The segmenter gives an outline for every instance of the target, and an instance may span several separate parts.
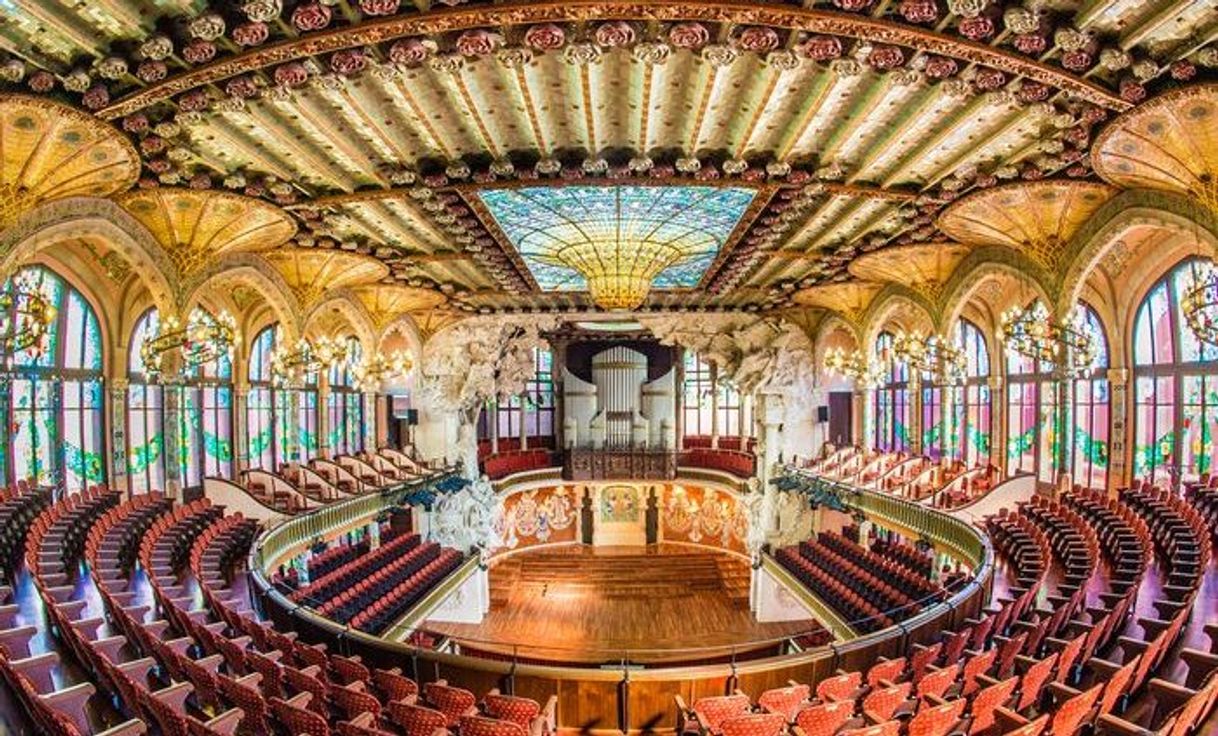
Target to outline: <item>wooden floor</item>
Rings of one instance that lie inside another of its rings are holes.
[[[812,620],[759,624],[748,609],[749,564],[731,555],[679,545],[655,545],[648,547],[589,547],[575,545],[512,555],[490,569],[491,610],[480,625],[426,622],[423,627],[457,638],[465,647],[506,654],[519,646],[518,656],[527,659],[578,662],[621,660],[625,649],[631,662],[692,661],[730,654],[732,647],[756,649],[758,643],[806,632],[818,625]]]

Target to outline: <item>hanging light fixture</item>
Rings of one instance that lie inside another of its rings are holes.
[[[824,360],[824,367],[829,373],[848,379],[865,386],[877,385],[879,378],[879,367],[871,361],[865,353],[857,350],[848,353],[841,348],[831,348],[826,353]]]
[[[1067,320],[1052,320],[1043,304],[1039,302],[1029,308],[1013,308],[1004,313],[1001,318],[1000,339],[1006,349],[1048,365],[1066,376],[1081,376],[1091,372],[1098,356],[1098,345],[1093,334],[1087,328],[1085,315],[1082,309],[1076,306]]]
[[[346,359],[347,349],[345,342],[329,337],[323,337],[311,342],[302,336],[292,348],[285,346],[276,348],[271,354],[271,372],[273,381],[280,386],[291,387],[303,385],[307,376],[330,368]]]
[[[408,353],[404,350],[398,350],[385,355],[378,354],[367,359],[352,368],[355,387],[361,391],[374,392],[379,390],[383,382],[408,375],[413,368],[413,361]]]
[[[26,351],[37,357],[45,350],[46,336],[56,315],[56,310],[43,293],[30,281],[19,276],[11,280],[0,293],[0,356],[7,360],[19,352]]]
[[[1180,306],[1187,325],[1193,332],[1199,341],[1212,345],[1218,345],[1218,272],[1213,261],[1193,262],[1193,283],[1180,298]]]
[[[924,336],[914,333],[906,333],[902,331],[894,337],[892,348],[894,358],[905,363],[915,372],[929,375],[932,382],[939,385],[948,385],[961,383],[965,377],[967,366],[965,353],[946,339],[938,335]]]
[[[165,357],[174,350],[180,351],[182,370],[193,369],[222,357],[231,358],[232,349],[239,337],[236,320],[225,310],[214,317],[202,310],[195,309],[184,326],[176,315],[169,315],[161,324],[156,334],[147,336],[139,349],[145,372],[150,376],[159,377],[163,374]]]

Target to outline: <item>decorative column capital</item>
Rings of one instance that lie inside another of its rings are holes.
[[[1129,381],[1129,373],[1128,369],[1120,368],[1109,368],[1106,373],[1106,377],[1110,384],[1114,386],[1121,385],[1126,385]]]

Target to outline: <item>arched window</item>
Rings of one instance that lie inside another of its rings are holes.
[[[1006,355],[1008,411],[1007,428],[1007,475],[1013,475],[1019,472],[1036,473],[1040,482],[1051,483],[1055,481],[1053,464],[1058,441],[1054,430],[1057,399],[1051,365],[1028,357],[1008,349]],[[1036,320],[1049,321],[1048,309],[1038,301],[1028,307]]]
[[[353,368],[362,362],[362,349],[358,339],[349,336],[346,342],[346,359],[332,366],[329,373],[330,392],[327,401],[329,424],[328,443],[333,454],[352,454],[364,450],[364,414],[363,395],[354,386]]]
[[[42,344],[42,352],[30,349],[17,352],[4,370],[7,385],[9,442],[5,455],[5,476],[10,483],[20,479],[44,486],[59,486],[72,493],[105,481],[105,455],[103,399],[103,353],[100,326],[96,314],[82,294],[53,272],[39,265],[21,269],[5,286],[39,291],[57,311]]]
[[[295,403],[295,426],[287,430],[295,432],[295,445],[286,444],[281,453],[284,458],[306,462],[316,457],[319,451],[320,441],[318,429],[319,397],[317,371],[305,374],[303,387],[279,391],[281,414],[286,418],[292,415],[292,403]],[[291,449],[295,449],[294,456]]]
[[[1082,324],[1098,347],[1096,360],[1090,373],[1076,380],[1074,386],[1073,453],[1073,482],[1088,488],[1106,489],[1109,460],[1110,405],[1107,372],[1109,364],[1108,344],[1103,327],[1097,314],[1089,305],[1080,302],[1083,318]]]
[[[535,348],[535,376],[526,385],[526,394],[528,406],[525,418],[526,432],[530,438],[535,438],[544,443],[552,439],[554,434],[555,414],[553,361],[552,350]]]
[[[1176,266],[1151,288],[1138,309],[1133,334],[1135,391],[1134,446],[1134,476],[1161,479],[1178,473],[1186,480],[1215,470],[1215,434],[1218,430],[1218,347],[1200,342],[1185,322],[1180,306],[1180,299],[1204,273],[1200,259],[1189,259]]]
[[[893,452],[908,452],[911,447],[908,432],[910,413],[908,366],[904,363],[893,359],[892,348],[894,337],[890,332],[884,331],[877,337],[874,350],[875,358],[885,369],[874,395],[873,410],[875,435],[874,444],[877,449]]]
[[[961,318],[957,324],[956,335],[957,346],[965,355],[966,365],[964,385],[953,388],[954,426],[958,431],[951,456],[962,460],[968,468],[987,464],[990,458],[991,428],[991,400],[989,383],[990,357],[985,337],[979,328],[969,320]]]
[[[127,463],[129,490],[133,494],[165,489],[166,473],[164,439],[164,391],[162,386],[152,381],[148,375],[141,353],[141,345],[159,332],[159,315],[155,309],[149,309],[140,317],[135,326],[129,348],[129,368],[127,452]]]
[[[713,409],[712,392],[714,388],[710,363],[703,360],[691,350],[685,350],[683,367],[684,375],[682,390],[683,408],[683,436],[711,436],[713,427]]]
[[[129,373],[130,377],[128,419],[129,428],[128,455],[129,484],[132,494],[165,488],[166,462],[176,462],[177,477],[184,488],[199,488],[206,476],[228,478],[233,476],[232,364],[227,354],[188,369],[171,385],[161,386],[151,382],[139,351],[147,337],[156,335],[159,328],[159,314],[153,309],[146,312],[137,323],[130,346]],[[167,392],[172,392],[179,449],[175,458],[166,458],[164,452],[164,425]],[[192,321],[208,322],[215,318],[205,310],[196,307],[191,317]]]
[[[281,433],[276,428],[275,395],[271,371],[271,355],[275,347],[278,328],[273,324],[259,332],[252,341],[248,364],[250,392],[247,404],[247,445],[250,467],[271,470],[277,469],[276,447]]]

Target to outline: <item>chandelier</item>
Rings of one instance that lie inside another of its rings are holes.
[[[1218,346],[1218,273],[1215,269],[1213,262],[1204,262],[1200,269],[1194,263],[1193,272],[1193,283],[1180,298],[1180,305],[1186,322],[1199,341]]]
[[[180,351],[181,370],[193,369],[222,357],[231,358],[232,349],[239,336],[235,319],[225,310],[215,317],[202,310],[195,309],[184,326],[176,315],[169,315],[161,324],[156,334],[147,336],[140,347],[140,356],[146,373],[150,376],[161,376],[166,356],[173,351]]]
[[[346,344],[342,341],[327,337],[323,337],[313,342],[305,338],[300,338],[293,347],[278,347],[271,353],[271,372],[273,381],[280,386],[301,386],[305,381],[306,377],[331,367],[345,360],[347,351]]]
[[[1034,306],[1024,309],[1010,309],[1001,316],[1000,340],[1008,350],[1053,367],[1064,376],[1083,376],[1091,371],[1098,356],[1099,346],[1094,336],[1087,327],[1083,310],[1076,306],[1069,319],[1063,321],[1051,320],[1045,306],[1038,301]]]
[[[892,348],[894,358],[905,363],[914,371],[920,374],[930,374],[932,382],[943,385],[956,384],[963,381],[967,370],[967,364],[964,352],[939,335],[924,337],[917,334],[900,332],[894,338]]]
[[[56,315],[56,310],[43,293],[32,284],[19,278],[13,280],[0,293],[0,355],[7,359],[22,351],[27,351],[37,358],[45,348],[45,338]]]
[[[384,382],[391,379],[406,376],[413,369],[413,361],[407,352],[403,350],[398,350],[385,355],[375,355],[352,368],[355,387],[361,391],[376,392]]]
[[[825,369],[830,373],[856,382],[863,385],[875,385],[878,381],[877,368],[873,365],[866,354],[857,350],[848,353],[840,348],[832,348],[826,352],[824,360]]]

